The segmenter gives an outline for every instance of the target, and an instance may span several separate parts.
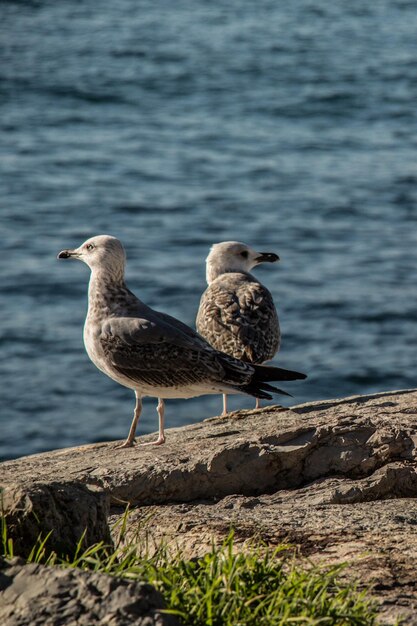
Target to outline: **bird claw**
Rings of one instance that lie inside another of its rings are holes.
[[[133,441],[129,441],[128,439],[123,442],[123,443],[116,446],[116,449],[130,448],[135,447],[135,442]]]
[[[159,437],[157,440],[149,442],[145,442],[138,445],[142,446],[146,446],[155,445],[155,446],[162,445],[165,443],[165,437]]]

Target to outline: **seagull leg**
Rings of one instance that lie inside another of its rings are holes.
[[[142,409],[142,399],[135,390],[136,401],[133,420],[132,421],[128,436],[124,443],[116,447],[119,448],[124,448],[133,447],[134,445],[135,434],[137,425]]]
[[[158,401],[157,410],[159,418],[159,428],[158,439],[155,441],[143,443],[139,445],[145,446],[152,445],[161,445],[165,443],[164,424],[165,404],[163,399],[159,397]]]
[[[227,394],[223,394],[223,409],[222,416],[225,416],[227,413]]]
[[[158,401],[157,410],[159,418],[159,432],[158,439],[155,443],[155,445],[160,445],[164,443],[165,443],[164,425],[165,405],[163,398],[159,398]]]
[[[255,408],[258,409],[262,408],[261,407],[260,399],[258,398],[256,398],[256,404]]]

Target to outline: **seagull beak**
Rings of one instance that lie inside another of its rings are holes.
[[[77,258],[79,257],[79,253],[77,249],[75,250],[63,250],[57,255],[57,259],[67,259],[73,257],[73,258]]]
[[[275,253],[271,253],[261,252],[254,260],[258,263],[268,262],[273,263],[280,260],[279,256]]]

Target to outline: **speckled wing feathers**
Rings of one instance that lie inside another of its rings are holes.
[[[268,290],[251,275],[240,273],[227,273],[220,276],[207,288],[201,299],[197,320],[197,328],[201,335],[215,348],[240,359],[253,363],[262,363],[272,358],[278,350],[280,341],[280,332],[278,318],[271,294]]]
[[[175,328],[167,321],[174,318],[154,313],[160,319],[154,320],[131,318],[109,318],[103,326],[100,341],[106,359],[116,371],[139,385],[173,388],[189,387],[195,385],[210,385],[227,388],[228,385],[244,384],[249,381],[253,373],[253,369],[226,356],[218,355],[205,341],[192,331],[186,334],[179,328]]]

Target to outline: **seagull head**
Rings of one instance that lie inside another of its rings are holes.
[[[207,272],[207,281],[209,285],[218,276],[227,272],[250,272],[252,268],[262,263],[267,262],[271,263],[279,260],[279,256],[275,253],[263,252],[258,252],[249,246],[241,242],[232,241],[228,241],[214,244],[211,248],[210,252],[206,260]]]
[[[67,249],[60,252],[57,257],[59,259],[77,259],[82,261],[88,265],[92,271],[104,271],[112,275],[123,275],[125,266],[126,258],[125,252],[122,244],[117,238],[107,235],[99,235],[88,239],[76,249]]]

